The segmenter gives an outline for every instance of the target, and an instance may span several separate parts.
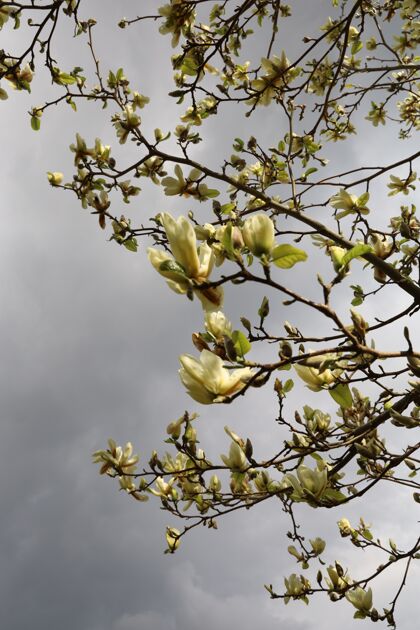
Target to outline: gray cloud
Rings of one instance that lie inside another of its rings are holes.
[[[262,586],[269,581],[281,588],[283,576],[298,569],[283,551],[286,523],[277,501],[224,521],[217,532],[195,531],[174,557],[163,556],[166,516],[156,505],[139,505],[121,494],[109,480],[100,479],[90,461],[92,451],[103,446],[110,435],[122,442],[131,439],[144,458],[164,437],[166,424],[192,405],[179,384],[177,355],[191,351],[190,332],[203,326],[200,308],[172,293],[149,266],[142,251],[137,257],[106,242],[94,219],[80,209],[75,199],[48,188],[45,171],[63,169],[70,177],[73,161],[67,149],[77,129],[90,138],[100,135],[106,143],[113,141],[113,132],[92,105],[82,106],[80,117],[57,110],[47,113],[39,134],[31,133],[25,111],[42,100],[45,83],[28,98],[16,93],[1,107],[7,122],[2,131],[2,145],[10,149],[1,153],[3,225],[0,235],[0,262],[2,270],[0,326],[1,343],[0,386],[2,401],[2,439],[0,443],[0,477],[2,504],[0,547],[0,622],[8,630],[187,630],[238,627],[242,630],[283,628],[310,630],[322,624],[323,630],[353,626],[347,605],[327,606],[324,601],[314,602],[309,610],[300,603],[271,602]],[[129,3],[90,2],[91,14],[106,12],[106,25],[98,39],[102,65],[115,67],[114,52],[117,46],[128,75],[139,82],[141,90],[152,96],[153,109],[144,111],[144,123],[153,129],[156,118],[170,128],[176,123],[177,110],[163,99],[164,85],[170,75],[168,38],[153,39],[146,29],[121,31],[110,26],[132,7]],[[269,454],[274,439],[280,443],[286,437],[274,424],[275,404],[263,391],[256,391],[230,408],[202,409],[199,425],[208,454],[215,459],[228,450],[229,440],[222,432],[225,423],[245,436],[257,434],[254,447]],[[255,123],[266,141],[283,123],[270,112],[252,122],[238,120],[234,108],[230,109],[216,135],[216,121],[209,121],[212,140],[198,148],[197,156],[218,163],[236,133],[247,136]],[[384,497],[377,492],[374,503],[347,511],[356,519],[361,515],[378,523],[385,536],[389,524],[397,539],[404,538],[405,528],[398,511],[408,514],[408,502],[395,491]],[[308,536],[332,536],[331,559],[340,548],[335,523],[341,515],[302,509]],[[137,199],[132,208],[136,222],[163,209],[185,209],[183,201],[170,203],[155,190]],[[225,309],[232,319],[249,314],[249,303],[257,304],[264,292],[236,290],[230,296]],[[408,587],[400,630],[411,630],[414,588]],[[64,57],[84,56],[78,41],[61,40]],[[271,310],[280,328],[285,318],[283,305],[275,300]],[[307,315],[295,309],[287,312],[287,318],[305,327]],[[158,77],[148,73],[150,60],[164,58]],[[297,270],[296,278],[316,292],[316,283]],[[350,565],[356,561],[353,547],[343,558]],[[143,33],[142,50],[137,53],[139,32]],[[309,393],[305,400],[315,401],[317,397]],[[387,594],[390,586],[384,582],[383,593]],[[307,13],[308,24],[315,17]]]

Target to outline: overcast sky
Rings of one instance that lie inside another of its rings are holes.
[[[262,585],[269,582],[281,589],[283,577],[299,569],[284,551],[287,523],[276,501],[219,523],[219,531],[195,530],[174,556],[163,555],[165,525],[178,525],[159,509],[158,501],[140,505],[117,491],[117,485],[99,476],[91,461],[91,452],[104,446],[111,435],[120,443],[131,440],[145,459],[153,448],[164,448],[165,427],[186,409],[197,410],[178,381],[178,355],[192,350],[190,332],[203,328],[201,307],[171,292],[148,264],[143,250],[136,255],[108,242],[95,221],[72,196],[49,188],[45,171],[62,169],[70,179],[72,166],[68,147],[78,130],[91,142],[97,136],[116,146],[112,130],[93,105],[81,106],[79,115],[57,109],[45,115],[40,133],[31,132],[26,110],[42,101],[43,86],[34,87],[33,95],[11,94],[9,100],[1,103],[2,121],[0,162],[2,175],[0,258],[2,269],[0,323],[2,424],[0,449],[1,520],[0,525],[0,626],[6,630],[206,630],[216,628],[316,630],[367,628],[368,622],[352,621],[349,603],[330,604],[324,599],[305,605],[270,601]],[[87,3],[92,14],[105,21],[98,33],[98,49],[105,68],[123,66],[135,87],[152,97],[153,108],[144,112],[145,124],[169,129],[176,124],[176,111],[164,97],[171,74],[169,38],[151,36],[152,26],[121,31],[114,25],[123,15],[142,10],[142,3],[101,1]],[[229,442],[222,429],[226,423],[243,436],[258,433],[257,443],[263,451],[281,436],[272,419],[276,413],[275,400],[265,391],[256,390],[230,407],[200,409],[200,433],[212,457],[228,450]],[[370,502],[345,510],[356,519],[361,515],[374,524],[376,534],[409,543],[415,521],[406,522],[413,503],[409,493],[376,493]],[[335,522],[344,515],[341,511],[323,513],[302,507],[297,511],[307,523],[306,536],[329,536],[332,542],[327,560],[340,559],[355,577],[365,561],[374,568],[378,559],[363,558],[338,539]],[[196,155],[218,162],[234,136],[232,125],[250,133],[248,121],[235,122],[235,110],[226,111],[225,117]],[[183,202],[164,199],[157,189],[133,201],[131,212],[137,223],[163,210],[181,212]],[[399,630],[410,630],[419,611],[415,571],[400,601]],[[263,293],[253,290],[252,294],[232,293],[226,301],[226,312],[235,321],[252,302],[256,310]],[[62,37],[58,48],[77,65],[84,66],[85,49]],[[377,606],[386,605],[392,578],[380,581]],[[268,139],[277,120],[270,112],[258,132]],[[314,7],[304,15],[309,25],[319,10]],[[366,147],[361,137],[359,146],[373,159],[373,146]]]

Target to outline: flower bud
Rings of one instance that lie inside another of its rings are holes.
[[[265,254],[268,255],[275,245],[274,224],[272,220],[265,214],[259,214],[251,217],[246,220],[242,228],[242,236],[245,244],[252,253],[259,257]]]
[[[213,474],[210,479],[208,487],[211,492],[220,492],[221,488],[221,482],[217,475]]]
[[[47,174],[48,180],[52,187],[53,186],[58,186],[62,183],[63,179],[63,173],[59,172],[48,172]]]
[[[206,330],[210,333],[217,339],[221,339],[225,336],[230,337],[232,333],[232,324],[226,317],[222,311],[214,311],[210,312],[206,312],[205,317],[205,326]]]

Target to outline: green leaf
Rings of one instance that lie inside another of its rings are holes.
[[[71,85],[75,83],[76,83],[76,78],[73,76],[67,73],[63,72],[59,72],[54,78],[54,82],[60,85]]]
[[[341,492],[337,490],[332,488],[328,488],[322,496],[322,502],[331,505],[335,505],[339,504],[348,498]]]
[[[360,207],[362,207],[366,205],[368,203],[370,196],[369,192],[366,192],[364,193],[358,197],[357,201],[357,205]]]
[[[138,248],[138,244],[137,240],[133,237],[129,238],[130,239],[125,240],[123,244],[126,249],[132,252],[137,252]]]
[[[352,407],[353,403],[352,395],[349,386],[346,384],[337,384],[334,388],[329,390],[331,396],[337,404],[344,408],[348,408]]]
[[[356,611],[353,616],[356,619],[365,619],[366,617],[366,616],[363,612],[359,611]]]
[[[220,195],[220,191],[219,191],[215,189],[207,189],[207,190],[204,195],[207,198],[214,198]]]
[[[159,270],[164,272],[167,271],[171,272],[176,273],[184,277],[186,276],[186,274],[184,268],[178,263],[174,260],[167,260],[163,262],[159,265]]]
[[[246,354],[251,350],[251,344],[245,335],[239,330],[235,330],[232,334],[232,342],[233,340],[235,350],[238,356],[242,357]]]
[[[236,209],[236,204],[231,202],[232,203],[223,204],[220,209],[221,213],[224,214],[229,214]]]
[[[38,117],[34,116],[32,116],[31,119],[31,126],[34,131],[38,131],[40,129],[41,123],[40,119]]]
[[[287,379],[283,387],[283,391],[286,393],[290,392],[293,389],[294,385],[294,381],[291,379]]]
[[[240,138],[235,138],[234,144],[233,145],[233,149],[238,152],[242,151],[244,147],[244,141]]]
[[[366,244],[360,243],[355,246],[346,252],[342,259],[342,266],[348,265],[349,262],[355,258],[359,257],[367,253],[372,252],[372,247]]]
[[[223,236],[221,240],[221,243],[223,247],[229,255],[234,257],[235,254],[233,245],[232,240],[232,225],[229,223],[223,233]]]
[[[271,254],[272,260],[277,267],[285,269],[288,269],[294,266],[296,263],[305,261],[307,258],[306,252],[293,246],[289,244],[281,244],[274,248]]]
[[[351,54],[354,55],[358,53],[363,47],[363,45],[362,41],[358,40],[356,40],[352,45],[351,50]]]

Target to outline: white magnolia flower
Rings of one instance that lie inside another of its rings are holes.
[[[197,249],[197,243],[195,231],[191,223],[184,216],[176,219],[168,213],[163,213],[161,217],[163,226],[165,230],[173,256],[162,250],[151,248],[147,250],[149,260],[158,273],[166,278],[169,287],[177,293],[183,294],[187,293],[188,289],[193,290],[202,303],[204,309],[210,311],[220,308],[223,302],[223,292],[222,287],[210,287],[202,290],[198,285],[207,281],[213,269],[215,257],[211,248],[205,241]]]
[[[210,404],[216,401],[217,398],[222,397],[229,396],[241,390],[252,375],[252,371],[249,367],[233,370],[229,370],[224,367],[222,359],[211,352],[207,350],[203,350],[198,359],[190,355],[184,354],[180,356],[181,367],[179,371],[181,380],[192,398],[198,402],[205,404]]]
[[[297,469],[297,479],[293,474],[289,473],[285,475],[283,482],[284,485],[288,485],[293,488],[292,499],[298,501],[314,498],[318,501],[322,496],[327,488],[328,480],[327,469],[323,468],[322,470],[317,467],[313,470],[309,468],[306,465],[302,464]]]
[[[364,613],[369,612],[372,607],[373,602],[372,599],[372,589],[370,588],[366,591],[360,587],[357,587],[353,589],[346,592],[345,595],[346,599],[358,610]]]
[[[338,375],[342,370],[337,370],[331,371],[330,369],[326,369],[321,372],[320,370],[314,367],[304,366],[305,365],[295,364],[294,367],[300,378],[306,383],[307,387],[313,391],[320,391],[325,387],[335,382]]]
[[[246,219],[242,228],[242,236],[245,244],[252,253],[257,256],[270,253],[275,244],[274,225],[272,220],[266,214],[258,214]]]
[[[249,468],[249,463],[242,449],[236,442],[232,442],[230,448],[228,456],[224,455],[221,455],[221,458],[224,463],[231,471],[236,472],[242,472],[248,468]]]
[[[197,251],[197,245],[195,232],[193,226],[186,218],[182,216],[176,219],[168,213],[163,213],[161,216],[162,223],[166,233],[172,253],[176,261],[183,266],[188,277],[197,277],[200,267],[200,263]]]
[[[222,311],[214,311],[210,312],[206,312],[205,317],[205,326],[206,330],[210,333],[217,339],[221,339],[225,336],[231,336],[232,332],[232,324],[226,317]]]

